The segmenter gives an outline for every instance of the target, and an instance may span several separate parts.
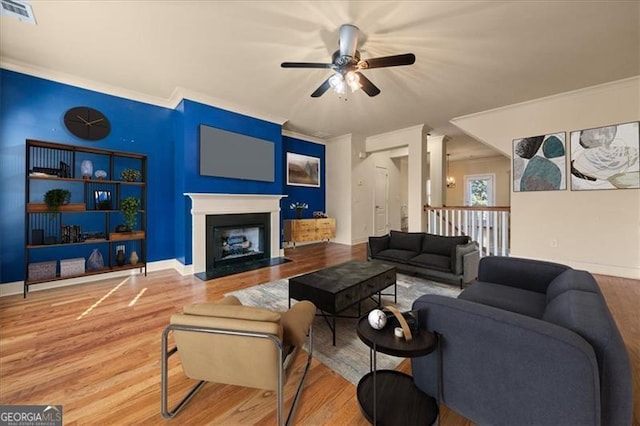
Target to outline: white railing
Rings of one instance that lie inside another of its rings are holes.
[[[493,255],[508,256],[510,243],[510,207],[431,207],[425,206],[424,210],[427,214],[428,226],[428,233],[446,236],[468,235],[479,244],[481,256],[488,256]]]

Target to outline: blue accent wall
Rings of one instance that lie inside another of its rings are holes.
[[[325,146],[289,137],[283,137],[280,125],[185,99],[175,109],[165,108],[55,82],[11,71],[0,69],[0,283],[24,280],[24,247],[25,141],[31,139],[120,151],[141,153],[147,155],[148,193],[147,203],[148,245],[148,261],[177,259],[184,264],[191,264],[191,200],[182,194],[190,192],[257,194],[287,194],[282,204],[283,218],[293,218],[296,214],[289,209],[290,202],[299,201],[309,203],[308,218],[316,210],[325,210]],[[199,126],[202,124],[273,142],[275,150],[275,182],[264,182],[205,176],[199,176]],[[90,106],[103,112],[111,120],[112,132],[103,140],[92,142],[79,139],[67,131],[63,123],[64,113],[73,106]],[[286,184],[286,151],[319,157],[321,161],[321,188],[313,188],[290,186]],[[86,258],[90,255],[91,246],[87,246],[82,255]]]
[[[311,218],[314,211],[326,212],[325,181],[325,146],[320,144],[305,141],[295,138],[283,136],[284,150],[284,162],[283,166],[284,186],[283,194],[288,196],[282,200],[281,210],[283,219],[296,219],[296,212],[290,209],[290,204],[296,202],[307,203],[309,208],[303,211],[302,218]],[[320,158],[320,188],[290,185],[286,185],[286,152],[290,152]]]
[[[147,169],[147,207],[149,212],[158,212],[148,214],[148,229],[147,260],[152,261],[173,258],[175,242],[173,234],[166,225],[174,222],[173,202],[174,182],[173,166],[174,146],[172,138],[173,110],[112,96],[6,70],[0,71],[0,283],[24,280],[24,232],[25,156],[25,139],[32,139],[112,150],[141,153],[148,156]],[[107,137],[99,141],[91,142],[80,139],[68,132],[63,122],[64,113],[73,106],[90,106],[103,112],[110,120],[112,129]],[[93,246],[82,246],[85,252],[83,257],[88,258]]]
[[[191,207],[191,200],[183,193],[218,193],[241,194],[282,194],[283,178],[282,130],[280,125],[188,100],[184,100],[181,105],[179,133],[176,143],[180,146],[175,175],[182,176],[175,199],[177,209],[188,212]],[[199,172],[199,133],[201,124],[273,142],[275,150],[275,182],[268,182],[247,180],[208,176],[201,176]],[[190,265],[192,261],[191,215],[179,217],[178,229],[184,230],[182,234],[178,234],[178,238],[184,239],[177,244],[176,258]]]

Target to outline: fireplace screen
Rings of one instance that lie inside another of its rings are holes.
[[[253,227],[229,228],[217,228],[214,235],[215,243],[219,245],[217,252],[219,255],[216,260],[223,260],[255,255],[264,253],[263,242],[261,236],[261,227],[255,226]]]
[[[249,213],[246,214],[207,215],[206,220],[207,233],[206,242],[206,270],[208,274],[217,269],[270,258],[270,213]]]

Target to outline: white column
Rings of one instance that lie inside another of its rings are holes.
[[[422,129],[418,129],[421,131],[415,133],[408,142],[408,228],[409,232],[425,232],[427,224],[426,213],[422,210],[427,200],[426,194],[427,160],[427,146],[426,135],[423,134]]]
[[[446,142],[447,136],[441,135],[435,136],[428,136],[427,141],[429,156],[429,178],[431,182],[431,206],[438,207],[444,206],[446,185]]]

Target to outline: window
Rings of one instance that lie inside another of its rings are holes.
[[[465,203],[469,206],[491,206],[495,205],[494,195],[495,189],[495,174],[488,174],[484,175],[464,175],[465,187]]]

